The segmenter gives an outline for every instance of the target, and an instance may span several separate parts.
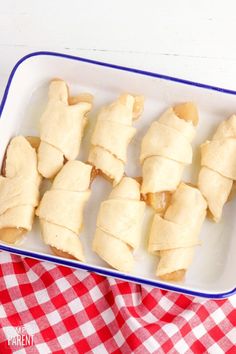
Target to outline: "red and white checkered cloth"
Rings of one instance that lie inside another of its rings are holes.
[[[236,353],[236,296],[227,300],[213,301],[189,297],[160,290],[103,277],[98,275],[72,269],[0,252],[0,353],[6,354],[11,353],[67,353],[71,354],[76,353],[142,353],[211,353],[215,354]],[[11,341],[13,335],[26,335],[32,339],[31,343]],[[24,332],[19,334],[19,328],[24,328]]]

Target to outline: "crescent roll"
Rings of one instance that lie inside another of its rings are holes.
[[[119,184],[114,188],[109,196],[108,200],[102,202],[97,217],[96,230],[93,242],[93,250],[104,260],[113,267],[124,272],[130,272],[133,270],[134,264],[133,250],[137,249],[140,242],[142,221],[143,219],[145,208],[145,203],[140,200],[140,184],[135,180],[128,177],[123,177]]]
[[[48,178],[53,178],[63,166],[65,160],[75,160],[79,154],[81,142],[85,125],[87,121],[86,114],[91,110],[92,104],[92,96],[88,94],[83,94],[75,98],[69,98],[68,88],[65,82],[61,80],[54,80],[50,83],[49,90],[49,99],[45,110],[40,120],[40,137],[41,141],[38,151],[38,168],[43,177]]]
[[[218,127],[211,141],[207,141],[201,145],[201,169],[199,175],[198,184],[199,188],[206,199],[208,203],[208,207],[212,218],[215,222],[219,222],[222,215],[223,206],[227,201],[231,191],[233,183],[236,179],[236,115],[232,115],[229,119],[222,122]]]
[[[190,103],[179,104],[163,113],[158,121],[154,121],[149,128],[142,141],[140,159],[142,166],[142,170],[143,180],[141,188],[141,192],[152,206],[158,211],[160,204],[162,210],[163,199],[166,195],[162,192],[171,192],[175,191],[181,180],[185,165],[191,164],[192,160],[192,148],[191,143],[195,135],[196,129],[198,122],[198,113],[195,104]]]
[[[187,184],[181,183],[172,196],[171,201],[163,217],[157,214],[154,217],[150,232],[149,245],[149,252],[159,255],[160,259],[157,269],[156,275],[164,280],[181,280],[184,276],[192,261],[195,247],[199,244],[198,236],[206,214],[207,203],[201,193],[198,189]]]
[[[90,196],[91,192],[89,188],[91,179],[92,166],[89,165],[76,160],[72,161],[68,161],[54,179],[51,189],[45,193],[36,212],[40,219],[40,224],[42,236],[45,243],[52,247],[53,252],[58,255],[71,258],[75,258],[82,261],[85,259],[79,235],[82,228],[84,207]]]
[[[0,239],[6,242],[14,244],[21,239],[24,234],[32,229],[32,227],[34,216],[34,210],[39,201],[39,187],[41,179],[37,169],[37,155],[35,149],[30,144],[24,136],[17,136],[12,139],[8,145],[2,168],[2,176],[0,176]]]
[[[125,164],[127,160],[127,149],[130,142],[136,133],[136,129],[132,126],[133,122],[141,113],[143,109],[143,97],[139,96],[135,96],[128,94],[123,94],[113,103],[103,108],[98,116],[96,125],[91,140],[91,147],[88,160],[94,167],[116,184],[120,181],[124,174]]]

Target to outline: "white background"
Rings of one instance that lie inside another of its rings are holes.
[[[56,51],[142,69],[236,90],[236,2],[231,0],[225,1],[182,0],[177,1],[165,0],[121,0],[117,1],[107,0],[70,0],[64,1],[56,0],[0,0],[0,97],[2,95],[7,79],[13,66],[18,59],[28,53],[43,50]]]
[[[157,72],[192,80],[229,88],[236,89],[236,5],[234,0],[221,1],[217,0],[198,1],[184,0],[175,1],[167,0],[163,1],[157,0],[68,0],[40,0],[0,0],[0,95],[1,95],[11,69],[17,59],[29,52],[41,50],[58,51]]]

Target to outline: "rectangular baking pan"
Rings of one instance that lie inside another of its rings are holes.
[[[229,90],[158,74],[96,61],[59,53],[49,52],[36,52],[25,56],[17,62],[10,75],[3,97],[0,108],[0,162],[1,164],[8,141],[15,135],[38,135],[39,127],[38,122],[47,100],[47,90],[49,81],[53,78],[63,78],[72,89],[72,94],[86,91],[92,93],[95,98],[94,107],[90,115],[89,124],[83,142],[79,159],[86,161],[88,155],[89,143],[98,110],[104,105],[112,101],[122,92],[128,92],[145,95],[145,111],[136,125],[138,131],[137,135],[129,148],[129,157],[126,171],[127,175],[134,176],[142,175],[139,163],[140,142],[149,125],[167,108],[179,102],[193,101],[198,105],[200,114],[200,122],[194,144],[194,158],[193,165],[187,168],[183,180],[196,183],[199,166],[199,145],[211,136],[219,122],[234,113],[236,106],[236,91]],[[49,248],[42,241],[37,219],[32,231],[24,239],[20,245],[12,246],[0,242],[0,250],[91,272],[95,272],[103,275],[190,295],[216,299],[224,298],[236,293],[236,278],[235,274],[236,264],[235,252],[236,248],[236,200],[231,201],[225,206],[222,220],[218,225],[209,221],[205,222],[200,236],[202,245],[196,248],[194,259],[184,282],[180,283],[172,283],[161,281],[155,277],[155,273],[157,265],[157,257],[149,255],[146,249],[147,241],[147,232],[152,215],[151,211],[147,212],[144,224],[142,245],[135,255],[136,265],[134,274],[125,274],[112,269],[95,254],[91,251],[91,246],[99,204],[107,197],[112,186],[102,178],[98,177],[92,186],[92,196],[85,210],[84,228],[81,237],[87,259],[86,263],[65,259],[52,255]]]

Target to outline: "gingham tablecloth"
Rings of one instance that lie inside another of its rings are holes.
[[[211,353],[215,354],[224,353],[236,353],[236,296],[227,300],[213,301],[189,297],[160,290],[103,277],[98,275],[38,261],[0,252],[0,353],[6,354],[11,353],[96,353],[141,353]]]

